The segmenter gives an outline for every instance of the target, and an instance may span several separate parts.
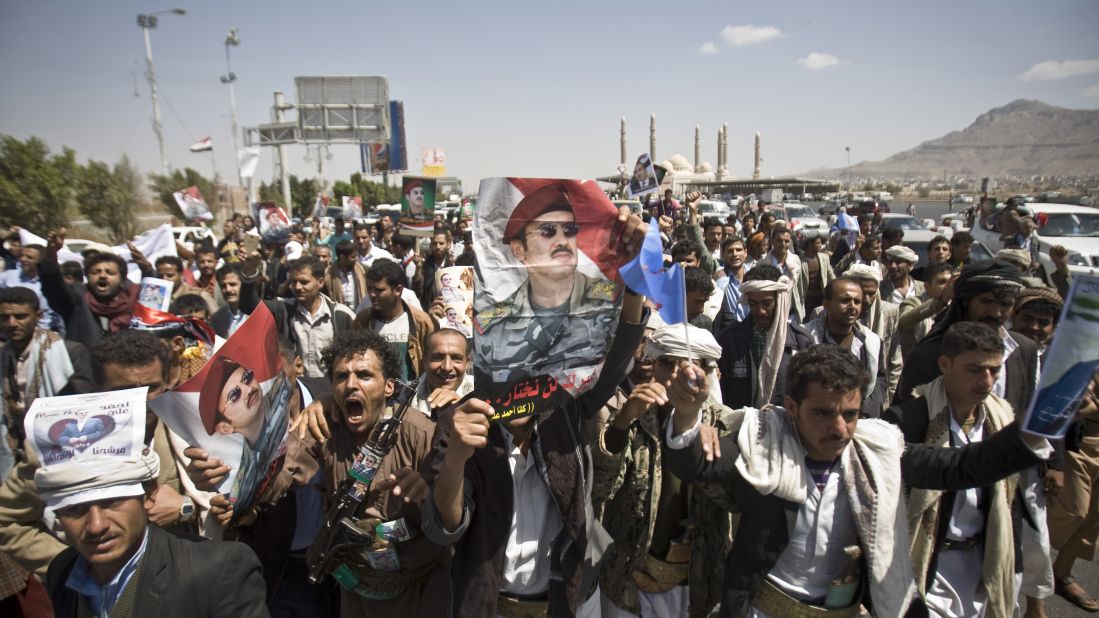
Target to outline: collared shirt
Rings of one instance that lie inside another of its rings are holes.
[[[340,278],[341,291],[344,304],[351,306],[356,302],[357,297],[356,290],[358,283],[354,274],[354,269],[346,272],[337,266],[336,271]]]
[[[863,360],[862,351],[864,343],[863,338],[858,328],[853,329],[854,335],[851,342],[850,351],[857,359]],[[824,343],[835,345],[841,345],[841,342],[835,340],[826,327],[824,330]],[[877,369],[868,367],[867,369],[872,371]]]
[[[356,258],[365,268],[369,268],[376,259],[381,258],[385,258],[398,262],[391,253],[382,248],[377,245],[372,243],[370,251],[367,255],[356,254]]]
[[[514,443],[512,435],[501,426],[507,448],[513,488],[513,510],[509,535],[505,550],[503,576],[501,591],[517,595],[538,595],[548,591],[551,568],[551,554],[553,541],[563,529],[563,522],[545,482],[538,471],[534,453],[529,450],[525,457]]]
[[[978,535],[984,529],[984,516],[980,504],[982,489],[978,488],[973,488],[956,492],[951,518],[946,533],[946,539],[962,541]],[[976,421],[968,435],[948,409],[952,446],[961,447],[971,443],[981,442],[983,438],[983,426],[986,418],[986,414],[983,404],[978,409]]]
[[[902,294],[899,288],[894,287],[891,296],[889,300],[898,305],[908,298],[914,297],[916,294],[915,285],[912,278],[907,277],[908,285],[906,292]]]
[[[1007,329],[1002,326],[998,329],[1005,348],[1003,357],[1006,365],[1006,361],[1014,352],[1019,346],[1018,342],[1013,338]],[[1006,388],[1007,371],[1005,366],[1000,371],[993,386],[992,393],[1002,398],[1005,394]],[[1029,379],[1033,379],[1032,375]],[[1018,377],[1013,379],[1020,379]]]
[[[299,303],[294,303],[296,310],[291,313],[291,325],[297,341],[297,350],[303,360],[305,377],[324,377],[325,373],[320,361],[321,351],[331,344],[334,337],[333,317],[326,301],[322,298],[319,302],[319,307],[315,315],[310,315],[307,309]]]
[[[110,614],[122,593],[132,578],[147,548],[148,542],[148,528],[146,527],[141,543],[136,552],[107,585],[101,586],[97,583],[91,574],[88,562],[82,557],[78,558],[65,583],[67,588],[85,597],[94,614],[98,616],[106,616]]]
[[[740,322],[747,318],[749,313],[749,309],[747,305],[741,304],[742,295],[740,288],[742,283],[733,275],[728,276],[725,288],[725,297],[726,307],[734,316],[736,322]]]
[[[426,371],[419,379],[416,388],[415,395],[410,405],[414,408],[419,410],[433,419],[434,415],[428,402],[428,399],[433,392],[427,381]],[[463,397],[472,391],[474,387],[474,381],[472,373],[465,373],[458,385],[456,392],[459,397]]]
[[[227,336],[232,336],[236,331],[245,321],[250,315],[239,310],[235,312],[230,309],[229,312],[229,323],[227,331]]]

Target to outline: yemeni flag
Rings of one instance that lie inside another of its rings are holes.
[[[200,152],[212,150],[213,146],[212,143],[212,139],[209,137],[205,137],[194,144],[190,146],[190,152]]]

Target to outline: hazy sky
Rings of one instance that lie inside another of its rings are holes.
[[[223,41],[230,26],[238,27],[242,43],[232,50],[240,125],[268,123],[273,90],[283,90],[292,103],[296,75],[386,75],[392,98],[404,100],[410,158],[429,145],[446,150],[449,173],[462,177],[468,190],[486,176],[590,177],[613,174],[618,164],[619,117],[626,116],[630,159],[648,149],[648,113],[657,113],[657,160],[679,153],[693,157],[693,126],[701,125],[703,159],[716,164],[716,133],[721,121],[729,122],[729,166],[736,177],[751,175],[753,134],[762,132],[765,176],[846,165],[845,145],[852,147],[851,162],[879,159],[970,124],[980,113],[1022,97],[1071,108],[1099,108],[1099,3],[1092,0],[879,2],[560,1],[554,2],[348,2],[100,1],[3,0],[0,9],[0,132],[23,138],[37,134],[54,149],[69,144],[81,157],[112,161],[127,153],[144,171],[160,171],[137,14],[182,6],[187,16],[164,15],[151,35],[169,158],[174,167],[190,166],[210,175],[210,155],[189,153],[189,144],[211,135],[221,175],[234,178],[228,90],[217,78],[226,71]],[[333,146],[322,176],[329,182],[359,170],[357,147]],[[303,145],[288,147],[291,171],[304,177],[317,175]],[[272,152],[264,152],[256,178],[270,179]]]

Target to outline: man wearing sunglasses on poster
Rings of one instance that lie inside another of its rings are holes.
[[[577,221],[567,189],[563,184],[551,184],[528,193],[514,209],[505,228],[502,240],[525,270],[526,280],[511,297],[476,316],[480,335],[476,344],[491,352],[493,369],[509,375],[494,375],[493,380],[499,382],[517,379],[516,367],[532,376],[572,367],[594,364],[602,357],[603,350],[593,348],[593,342],[605,341],[607,332],[614,332],[616,285],[611,281],[586,275],[578,270],[578,238],[585,224]]]

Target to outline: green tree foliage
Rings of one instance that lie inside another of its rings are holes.
[[[901,185],[894,183],[887,183],[884,190],[894,195],[898,195],[903,191],[903,187]]]
[[[368,180],[358,173],[351,175],[349,181],[335,181],[332,187],[333,204],[340,205],[344,196],[361,196],[364,208],[370,208],[379,204],[388,204],[399,203],[401,196],[399,187],[386,186],[381,183]],[[291,174],[289,178],[294,215],[305,218],[313,214],[318,194],[324,189],[318,179],[301,179]],[[259,199],[285,206],[281,189],[278,183],[261,183],[259,190]]]
[[[162,204],[166,211],[182,221],[186,219],[174,198],[172,194],[193,185],[197,187],[213,212],[217,208],[216,189],[213,182],[192,168],[186,168],[182,170],[176,169],[170,175],[157,174],[153,173],[149,174],[149,187],[156,199]]]
[[[925,184],[921,184],[917,190],[917,196],[920,198],[929,198],[931,191],[931,187]]]
[[[0,136],[0,220],[4,227],[18,225],[41,235],[64,225],[67,219],[67,210],[73,199],[78,167],[74,151],[66,147],[58,155],[51,155],[48,146],[37,137],[31,137],[24,142],[10,136]]]
[[[141,175],[125,155],[112,169],[105,162],[91,161],[79,169],[76,197],[80,212],[94,224],[107,230],[113,243],[119,243],[133,237],[136,232],[136,213],[139,202]]]

